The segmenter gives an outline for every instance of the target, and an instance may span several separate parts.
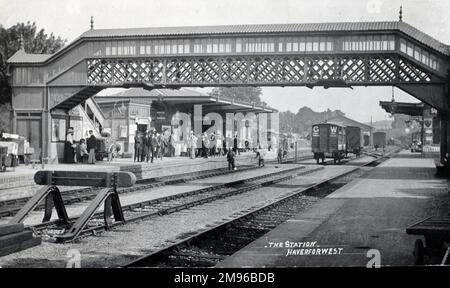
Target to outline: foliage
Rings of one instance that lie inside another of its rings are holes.
[[[290,111],[280,112],[280,132],[290,132],[303,134],[304,133],[309,133],[312,125],[318,123],[324,122],[329,119],[338,116],[343,116],[346,114],[339,110],[333,111],[329,109],[325,111],[321,112],[315,112],[310,108],[305,106],[299,109],[297,113],[295,114]]]
[[[222,97],[236,100],[237,101],[241,101],[249,103],[253,103],[256,105],[265,105],[266,103],[262,101],[260,97],[262,93],[262,89],[259,87],[217,87],[213,88],[209,95],[215,97]]]
[[[4,113],[10,111],[11,101],[11,89],[9,81],[9,73],[7,64],[7,60],[17,52],[20,48],[21,37],[23,37],[25,52],[32,54],[52,54],[63,47],[68,40],[53,35],[53,32],[49,35],[45,33],[44,29],[39,30],[34,22],[32,23],[28,22],[26,23],[18,23],[8,28],[4,28],[0,23],[0,106],[0,110],[2,113],[0,119],[0,130],[4,130],[9,131],[9,123],[10,113]]]

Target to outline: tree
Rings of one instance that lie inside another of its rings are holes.
[[[338,116],[343,116],[346,114],[339,110],[333,110],[328,109],[322,112],[315,112],[310,108],[305,106],[300,108],[296,114],[289,111],[280,112],[280,132],[309,133],[310,130],[313,124],[322,123],[326,120]]]
[[[6,29],[0,23],[0,130],[5,131],[9,131],[10,126],[11,94],[11,89],[9,81],[9,74],[7,66],[7,60],[20,49],[20,39],[23,37],[25,52],[32,54],[52,54],[63,47],[68,40],[56,37],[52,33],[49,35],[45,33],[44,29],[38,30],[35,23],[26,22],[28,23],[18,23]]]
[[[233,99],[237,101],[241,101],[250,103],[254,103],[256,105],[265,105],[266,103],[262,101],[260,97],[262,93],[262,89],[259,87],[215,87],[209,94],[210,96],[217,97],[223,97]]]

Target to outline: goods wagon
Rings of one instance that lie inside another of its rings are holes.
[[[373,144],[376,149],[379,148],[385,147],[386,145],[386,133],[384,132],[374,132],[373,135]]]
[[[325,158],[333,158],[335,163],[340,161],[345,156],[346,150],[346,139],[345,128],[337,124],[329,123],[323,123],[319,124],[316,124],[312,126],[311,140],[312,150],[315,159],[318,164],[320,159],[324,162]]]
[[[347,153],[352,153],[356,155],[357,156],[359,156],[361,151],[361,131],[360,127],[354,126],[347,126],[345,127],[346,141],[346,145]]]

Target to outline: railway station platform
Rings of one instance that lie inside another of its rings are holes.
[[[413,249],[415,240],[421,237],[406,234],[407,227],[429,216],[446,216],[450,209],[450,195],[447,190],[447,180],[435,177],[436,170],[433,158],[424,158],[417,154],[404,150],[366,173],[359,178],[340,188],[305,211],[299,214],[253,242],[220,263],[217,267],[337,267],[350,266],[367,267],[368,262],[375,257],[373,253],[379,252],[381,266],[414,265]],[[429,264],[438,264],[441,259],[437,259]]]
[[[166,157],[161,160],[154,160],[154,163],[146,162],[134,162],[133,159],[125,159],[117,158],[110,162],[106,161],[98,161],[95,165],[83,164],[46,164],[44,170],[71,170],[94,171],[129,171],[135,174],[137,179],[163,177],[209,170],[223,168],[228,166],[225,156],[217,157],[191,159],[187,157]],[[40,187],[35,184],[33,178],[35,172],[42,169],[41,165],[37,165],[33,168],[30,164],[29,166],[22,165],[14,168],[10,168],[5,172],[0,174],[0,201],[4,201],[14,199],[33,196]],[[246,152],[236,156],[236,166],[251,165],[257,165],[257,161],[253,152]],[[266,161],[275,160],[277,156],[274,150],[266,154]],[[69,190],[83,187],[62,187],[61,190]],[[307,155],[308,151],[299,155],[302,156]]]

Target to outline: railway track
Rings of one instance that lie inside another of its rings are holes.
[[[270,185],[282,181],[324,169],[323,167],[318,167],[309,169],[302,166],[279,171],[268,174],[256,176],[249,178],[216,185],[192,191],[159,198],[132,204],[122,206],[126,222],[132,222],[144,219],[166,215],[182,210],[214,201],[256,189],[260,187]],[[71,225],[62,225],[56,220],[35,225],[30,227],[34,232],[45,240],[50,241],[56,241],[57,236],[63,234]],[[85,228],[81,233],[80,237],[99,233],[109,228],[105,225],[102,212],[97,212]],[[123,222],[113,222],[111,227],[124,224]],[[70,218],[71,222],[77,221],[77,218]]]
[[[234,173],[238,171],[230,171],[226,168],[220,168],[212,170],[195,172],[189,173],[179,174],[175,176],[169,176],[154,178],[139,179],[133,187],[118,189],[118,193],[122,194],[144,190],[171,184],[184,183],[189,181]],[[74,189],[62,191],[61,192],[65,206],[68,205],[93,199],[101,188],[89,187],[86,188]],[[25,197],[21,198],[15,199],[0,202],[0,217],[6,217],[15,215],[21,208],[31,197]],[[239,171],[244,171],[257,168],[256,166],[251,165],[239,166]],[[43,203],[36,208],[41,209],[45,208]]]
[[[133,187],[118,189],[118,193],[121,194],[144,190],[171,184],[183,183],[187,181],[201,179],[254,169],[259,168],[255,165],[240,165],[238,171],[230,171],[226,168],[219,168],[211,170],[186,173],[161,177],[138,179]],[[65,205],[68,205],[85,201],[92,200],[97,194],[100,188],[92,187],[87,187],[81,188],[60,191]],[[9,200],[0,201],[0,218],[14,216],[31,197],[23,197]],[[311,156],[298,157],[298,161],[306,160],[311,158]],[[292,163],[294,159],[293,157],[284,160],[284,163]],[[37,210],[44,209],[44,202],[37,207]],[[276,163],[276,160],[270,160],[266,163]]]
[[[146,255],[128,263],[123,267],[211,267],[255,240],[304,209],[307,196],[324,197],[362,175],[362,167],[375,167],[387,159],[389,155],[384,156],[362,164],[349,171],[308,186],[297,189],[280,199],[276,199],[270,203],[261,207],[254,207],[218,223],[215,223],[207,229],[202,229],[169,246]],[[392,151],[390,154],[398,151]]]

